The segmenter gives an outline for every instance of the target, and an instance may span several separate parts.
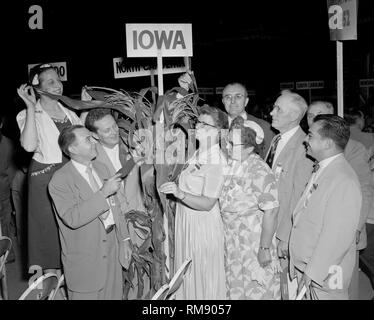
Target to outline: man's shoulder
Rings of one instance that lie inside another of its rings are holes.
[[[50,182],[52,184],[56,182],[63,181],[67,179],[67,177],[69,177],[72,170],[73,170],[72,166],[73,166],[71,161],[69,161],[56,171],[53,175]]]
[[[247,116],[247,120],[250,120],[255,122],[262,126],[266,126],[265,127],[270,129],[270,123],[263,119],[257,117],[251,114],[247,113],[246,112]]]

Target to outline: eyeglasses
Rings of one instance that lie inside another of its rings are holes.
[[[231,146],[235,146],[246,145],[242,143],[238,144],[235,144],[231,141],[229,141],[229,143]]]
[[[224,96],[223,95],[223,100],[227,102],[232,101],[234,98],[234,102],[235,101],[242,99],[244,96],[244,94],[237,94],[231,95],[233,94],[228,94]]]
[[[208,126],[215,128],[217,127],[214,125],[212,125],[208,123],[202,121],[196,120],[196,122],[195,126],[198,126],[196,125],[200,124]]]

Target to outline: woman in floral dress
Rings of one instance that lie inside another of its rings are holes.
[[[228,138],[230,147],[229,152],[229,173],[226,177],[220,198],[221,212],[224,224],[225,238],[225,259],[227,299],[280,299],[280,267],[276,251],[275,232],[277,224],[278,202],[278,195],[275,178],[271,170],[256,152],[257,146],[262,142],[264,135],[263,130],[255,122],[245,120],[239,116],[231,124]]]

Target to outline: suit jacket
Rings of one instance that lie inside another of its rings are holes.
[[[343,156],[339,156],[330,163],[320,174],[314,184],[317,188],[311,188],[312,192],[308,192],[309,198],[305,205],[306,192],[299,200],[293,214],[293,226],[289,242],[290,258],[290,276],[294,276],[295,267],[304,273],[319,285],[328,289],[327,280],[331,266],[340,266],[343,278],[343,289],[347,291],[355,263],[356,252],[355,233],[359,222],[362,199],[359,182],[355,173],[349,164]]]
[[[349,140],[345,149],[344,155],[346,159],[354,170],[357,175],[358,179],[360,183],[362,196],[362,205],[359,224],[357,229],[361,231],[360,240],[357,246],[357,249],[360,250],[365,248],[367,244],[366,223],[367,218],[371,209],[373,196],[372,175],[369,164],[369,155],[364,145],[356,140],[350,139]]]
[[[109,205],[106,199],[100,191],[94,193],[88,183],[80,174],[71,161],[55,172],[49,184],[49,191],[53,201],[58,224],[62,252],[61,256],[67,285],[72,291],[83,292],[97,291],[103,288],[106,280],[108,262],[105,257],[107,236],[103,222],[99,219],[100,215],[109,210]],[[115,230],[119,244],[119,262],[126,267],[124,259],[124,239],[127,238],[125,222],[120,212],[118,198],[114,196],[116,206],[110,206],[116,226]],[[101,163],[93,160],[92,164],[101,180],[106,179],[111,176],[107,168]]]
[[[288,242],[292,225],[291,216],[296,205],[303,192],[312,172],[313,163],[310,159],[306,157],[306,150],[303,144],[306,135],[301,128],[299,128],[284,147],[273,164],[273,171],[276,177],[278,184],[279,211],[278,216],[278,225],[276,233],[276,237],[280,240]]]
[[[271,128],[271,125],[266,121],[262,119],[256,117],[248,113],[247,114],[247,120],[250,120],[255,122],[263,129],[264,133],[264,141],[261,150],[260,155],[263,160],[269,149],[272,140],[275,135]]]

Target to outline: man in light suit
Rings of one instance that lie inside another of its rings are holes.
[[[65,128],[60,135],[58,141],[61,150],[72,159],[54,174],[49,184],[49,191],[53,200],[59,231],[62,253],[62,260],[69,298],[75,300],[122,299],[122,266],[127,267],[131,254],[131,245],[126,224],[120,212],[120,206],[116,195],[121,183],[120,173],[112,176],[106,167],[98,161],[93,160],[97,155],[95,146],[96,142],[89,131],[81,125],[76,125]]]
[[[350,283],[355,263],[356,251],[356,243],[355,236],[360,217],[362,198],[359,181],[354,171],[345,158],[343,152],[349,138],[349,127],[341,117],[333,115],[318,115],[310,128],[306,141],[308,152],[318,163],[293,213],[293,225],[289,241],[290,259],[290,272],[291,278],[297,276],[298,282],[298,292],[305,286],[307,290],[306,296],[311,299],[313,293],[319,300],[342,299],[348,299],[348,287]]]
[[[310,159],[306,157],[306,150],[303,144],[306,135],[299,125],[307,110],[307,104],[304,99],[298,94],[287,91],[283,91],[274,104],[274,107],[270,114],[272,117],[272,127],[280,132],[273,140],[270,148],[266,156],[265,160],[272,169],[278,182],[279,202],[280,203],[276,236],[279,241],[278,246],[278,255],[281,259],[282,268],[285,269],[288,265],[288,242],[292,224],[291,219],[292,213],[300,197],[311,174],[313,163]]]
[[[127,178],[124,179],[118,194],[121,204],[123,214],[129,211],[134,210],[145,211],[141,185],[140,170],[140,166],[135,164],[141,164],[142,157],[134,152],[132,155],[121,140],[119,133],[119,128],[109,109],[97,108],[89,111],[86,117],[85,124],[86,128],[92,132],[94,137],[97,141],[96,147],[97,155],[96,159],[106,165],[112,175],[116,173],[118,170],[122,170],[122,176]]]
[[[139,164],[143,158],[137,153],[130,154],[127,148],[120,138],[119,132],[119,128],[109,109],[100,108],[90,109],[85,120],[85,126],[93,133],[93,137],[97,140],[96,148],[97,154],[96,160],[102,163],[108,168],[111,175],[113,175],[120,169],[124,178],[117,194],[120,203],[122,216],[132,210],[146,212],[141,183],[140,168]],[[144,242],[144,239],[141,238],[131,224],[128,225],[131,242],[139,248]],[[137,274],[133,280],[134,285],[127,294],[128,299],[136,299],[137,295]],[[145,288],[149,288],[150,284],[149,278],[146,274],[143,278]]]
[[[245,109],[249,101],[247,90],[244,85],[240,83],[235,82],[233,83],[227,84],[223,90],[222,97],[222,101],[226,110],[228,114],[229,126],[231,122],[235,117],[240,116],[245,120],[250,120],[256,122],[263,129],[265,137],[259,155],[264,158],[269,147],[271,141],[274,136],[274,132],[272,131],[269,123],[264,120],[247,113]]]
[[[352,282],[349,289],[349,296],[351,300],[357,300],[359,288],[358,289],[359,277],[358,269],[359,263],[359,251],[367,247],[366,223],[370,210],[373,197],[372,188],[371,173],[369,165],[369,155],[364,145],[358,141],[353,139],[350,133],[350,137],[344,151],[344,156],[355,172],[360,182],[362,197],[362,204],[359,224],[356,233],[357,252],[356,253],[356,262],[352,278]],[[309,106],[307,114],[308,126],[311,127],[314,117],[319,114],[334,114],[334,109],[331,103],[324,101],[315,101]]]

